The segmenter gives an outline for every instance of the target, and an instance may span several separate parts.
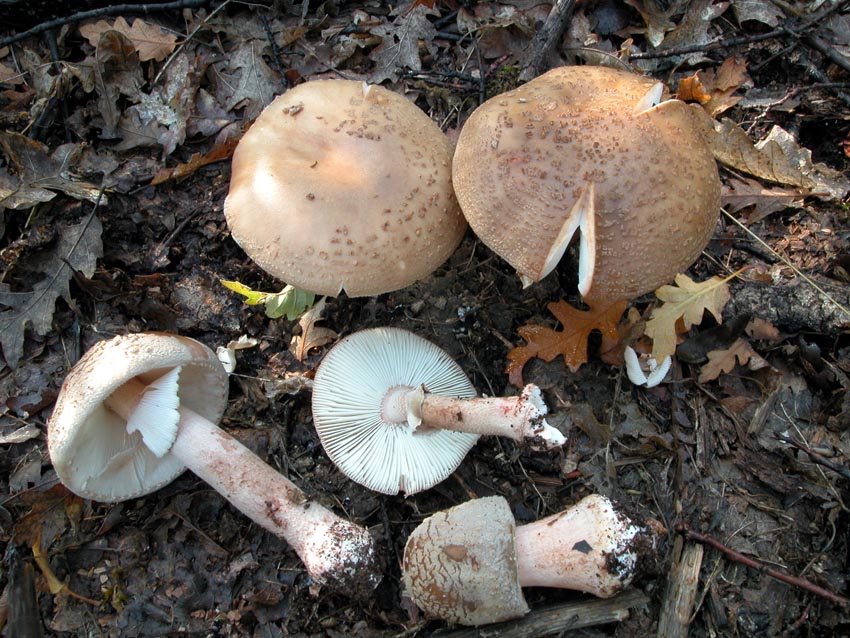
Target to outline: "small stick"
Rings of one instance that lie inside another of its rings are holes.
[[[708,545],[722,553],[732,560],[753,568],[781,581],[845,606],[850,606],[850,600],[844,597],[829,591],[804,578],[790,575],[780,572],[742,554],[728,547],[714,538],[696,532],[687,525],[679,525],[678,531],[683,534],[689,539]]]
[[[835,463],[824,457],[805,445],[788,436],[779,434],[775,437],[783,442],[787,443],[808,455],[812,462],[823,466],[837,473],[845,478],[850,479],[850,469],[844,466]]]
[[[657,636],[661,638],[687,638],[698,591],[699,575],[702,564],[704,549],[700,543],[684,543],[680,535],[676,538],[673,562],[659,618]]]
[[[610,599],[597,599],[551,606],[534,610],[522,618],[485,628],[471,628],[444,634],[434,634],[433,638],[479,638],[486,635],[498,636],[500,638],[530,638],[561,633],[580,628],[618,622],[628,618],[630,609],[647,603],[649,599],[639,590],[634,589]]]
[[[554,4],[541,29],[535,36],[531,44],[530,52],[520,73],[519,78],[520,82],[526,82],[541,74],[545,69],[545,60],[560,40],[567,27],[577,0],[555,0]]]

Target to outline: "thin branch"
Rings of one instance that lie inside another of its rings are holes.
[[[728,547],[718,540],[695,531],[686,525],[681,525],[677,530],[689,539],[705,544],[723,553],[727,558],[762,572],[780,581],[845,606],[850,606],[850,600],[821,587],[804,578],[798,577],[783,573]]]
[[[556,0],[542,27],[534,37],[532,41],[528,57],[519,75],[520,82],[527,82],[542,73],[545,69],[545,62],[549,54],[560,41],[572,15],[576,0]]]
[[[210,0],[173,0],[175,1],[156,4],[128,4],[112,5],[100,8],[75,13],[68,16],[53,19],[39,24],[27,30],[0,40],[0,48],[4,47],[57,27],[93,18],[116,15],[139,14],[147,14],[156,12],[189,8],[196,8],[207,4]]]
[[[788,436],[779,434],[775,436],[779,440],[789,444],[809,456],[812,462],[823,466],[835,472],[845,478],[850,479],[850,469],[844,466],[833,462],[816,452],[802,443]]]

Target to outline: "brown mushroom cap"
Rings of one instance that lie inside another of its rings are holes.
[[[473,112],[461,132],[454,157],[453,178],[458,199],[470,225],[482,241],[511,264],[528,283],[539,280],[555,266],[545,262],[556,249],[572,214],[580,207],[592,210],[595,234],[595,265],[586,298],[608,300],[629,299],[657,288],[691,265],[712,235],[720,209],[720,185],[716,162],[693,122],[691,108],[676,99],[653,106],[642,101],[658,85],[653,80],[604,67],[559,67],[516,89],[490,99]]]
[[[403,559],[403,575],[406,594],[430,616],[466,625],[478,625],[497,622],[525,615],[529,610],[522,593],[516,564],[515,521],[505,498],[496,496],[472,500],[431,516],[416,528],[407,541]]]
[[[466,227],[451,186],[452,144],[429,117],[406,98],[381,87],[349,80],[318,80],[302,84],[281,95],[265,109],[239,143],[233,157],[231,185],[224,213],[235,240],[260,267],[295,287],[322,295],[337,295],[344,289],[349,296],[368,296],[402,288],[431,273],[448,258],[460,241]]]

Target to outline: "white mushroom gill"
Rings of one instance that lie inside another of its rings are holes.
[[[178,408],[180,403],[178,394],[179,378],[182,367],[178,366],[170,370],[147,387],[133,412],[128,418],[126,427],[128,434],[139,432],[145,444],[157,458],[161,458],[169,451],[177,435],[180,416]]]
[[[672,365],[672,357],[666,356],[660,363],[654,358],[646,356],[639,357],[634,349],[627,345],[624,351],[624,358],[628,378],[635,385],[643,385],[649,388],[655,387],[661,383]]]

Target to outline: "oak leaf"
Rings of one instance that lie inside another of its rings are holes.
[[[317,322],[322,320],[322,315],[325,308],[326,298],[323,297],[311,308],[303,314],[299,320],[299,324],[302,333],[293,337],[290,349],[298,361],[302,361],[311,349],[320,347],[336,339],[338,335],[334,330],[316,325]]]
[[[88,40],[90,44],[97,47],[103,33],[110,31],[117,31],[127,37],[133,44],[139,56],[140,61],[156,60],[162,62],[175,48],[177,40],[176,36],[157,25],[148,23],[136,17],[131,26],[123,17],[118,17],[113,23],[103,20],[81,26],[79,30],[81,35]]]
[[[178,179],[189,176],[200,168],[209,164],[229,159],[232,155],[238,141],[236,138],[230,138],[214,147],[206,154],[194,153],[186,163],[180,163],[171,168],[164,168],[158,171],[152,180],[150,185],[156,185],[172,179]]]
[[[606,337],[614,340],[617,336],[617,325],[627,305],[627,301],[617,301],[611,304],[591,308],[586,311],[578,310],[562,300],[546,305],[564,327],[560,331],[534,324],[528,324],[519,328],[518,333],[527,341],[526,345],[515,347],[507,353],[508,363],[506,369],[510,382],[517,387],[523,387],[522,368],[533,356],[551,362],[557,355],[562,355],[567,366],[574,372],[587,361],[588,337],[592,331],[598,330]]]
[[[744,365],[750,363],[755,365],[755,369],[763,367],[767,364],[745,339],[737,339],[726,349],[709,351],[708,356],[708,362],[702,367],[698,379],[698,383],[705,383],[719,377],[721,373],[731,372],[737,364]]]
[[[722,309],[729,300],[730,296],[727,280],[715,277],[703,282],[696,283],[683,273],[675,277],[675,285],[664,285],[656,291],[656,296],[664,303],[653,310],[646,324],[645,334],[653,340],[652,357],[659,361],[675,353],[677,338],[677,322],[682,321],[684,331],[692,326],[701,322],[705,311],[709,311],[714,316],[718,323],[722,322]]]
[[[780,187],[766,187],[756,180],[749,178],[738,179],[733,177],[728,180],[728,186],[724,185],[722,195],[722,204],[731,214],[747,208],[751,208],[746,217],[746,224],[752,224],[775,212],[783,210],[802,202],[804,197],[799,190]]]

